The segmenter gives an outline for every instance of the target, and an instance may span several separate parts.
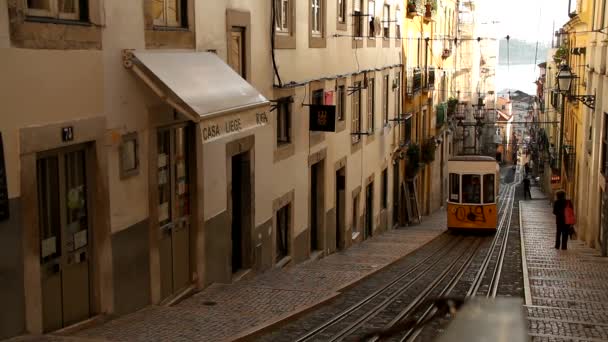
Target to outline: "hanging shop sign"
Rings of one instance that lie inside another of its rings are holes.
[[[0,131],[0,221],[9,219],[9,203],[7,181],[6,172],[6,168],[4,155],[2,135]]]
[[[336,106],[331,105],[309,105],[310,112],[309,131],[335,132],[336,124]]]

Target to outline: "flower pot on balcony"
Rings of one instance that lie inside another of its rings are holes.
[[[424,14],[425,19],[431,19],[432,15],[432,4],[428,3],[426,4],[425,5],[425,16]]]
[[[414,17],[418,15],[417,9],[417,5],[414,3],[409,2],[407,8],[407,14],[410,18]]]

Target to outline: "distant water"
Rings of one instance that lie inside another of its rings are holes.
[[[498,65],[496,68],[496,89],[501,96],[504,89],[520,90],[530,95],[535,95],[536,91],[536,86],[533,82],[538,78],[539,72],[539,68],[533,64],[525,64],[523,65],[510,65],[508,68],[507,65]]]

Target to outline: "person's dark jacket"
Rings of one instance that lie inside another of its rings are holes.
[[[530,187],[530,180],[527,178],[526,177],[523,181],[523,184],[525,189],[529,189]]]
[[[565,226],[565,213],[564,215],[566,205],[568,201],[569,200],[563,199],[559,199],[555,201],[553,208],[553,213],[556,217],[556,223],[558,227]]]

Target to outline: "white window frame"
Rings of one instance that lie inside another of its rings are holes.
[[[375,28],[373,32],[371,31],[372,27],[374,27],[375,13],[375,9],[376,3],[375,5],[375,0],[368,0],[368,18],[367,25],[368,23],[368,28],[370,31],[368,35],[370,39],[374,39],[378,32],[375,32]]]
[[[291,30],[291,17],[290,4],[291,0],[275,0],[275,22],[276,32],[280,34],[289,34]]]
[[[364,30],[365,22],[363,14],[362,5],[363,7],[363,0],[354,0],[353,17],[353,36],[357,39],[362,39],[364,35]],[[357,35],[356,28],[357,25],[360,25],[360,30],[359,35]]]
[[[75,13],[60,12],[59,7],[59,0],[49,0],[49,10],[40,9],[32,8],[28,8],[27,4],[27,0],[23,0],[24,6],[27,10],[27,15],[39,17],[45,17],[58,19],[69,20],[80,20],[80,5],[79,0],[74,0]]]
[[[321,37],[323,28],[322,25],[322,4],[323,0],[311,0],[312,12],[311,11],[312,19],[311,17],[312,28],[311,26],[312,35],[316,37]]]
[[[368,104],[367,108],[368,112],[367,122],[368,128],[368,133],[372,134],[375,130],[375,107],[376,103],[375,96],[375,78],[368,78]]]
[[[351,125],[351,133],[361,133],[361,120],[362,102],[361,104],[362,98],[362,83],[363,82],[359,81],[354,83],[355,92],[352,94],[353,98],[352,112]],[[352,136],[352,142],[356,143],[360,141],[360,135],[357,134]]]
[[[347,0],[337,0],[338,4],[338,14],[337,12],[338,21],[339,23],[344,24],[346,23],[347,4]]]
[[[165,7],[163,20],[154,19],[153,25],[159,27],[182,27],[181,13],[182,9],[182,0],[176,0],[176,14],[180,14],[177,20],[169,19],[167,16],[169,5],[169,1],[173,0],[155,0],[158,1],[162,1]]]
[[[337,86],[336,95],[336,110],[337,120],[342,122],[345,118],[346,100],[346,86],[344,85],[339,85]]]
[[[401,32],[402,14],[401,9],[398,7],[397,6],[395,17],[396,17],[395,30],[395,37],[399,39],[401,38]]]
[[[382,26],[383,28],[382,33],[384,38],[389,38],[390,34],[390,5],[384,3],[383,8],[383,21]],[[389,29],[386,32],[385,29]]]

